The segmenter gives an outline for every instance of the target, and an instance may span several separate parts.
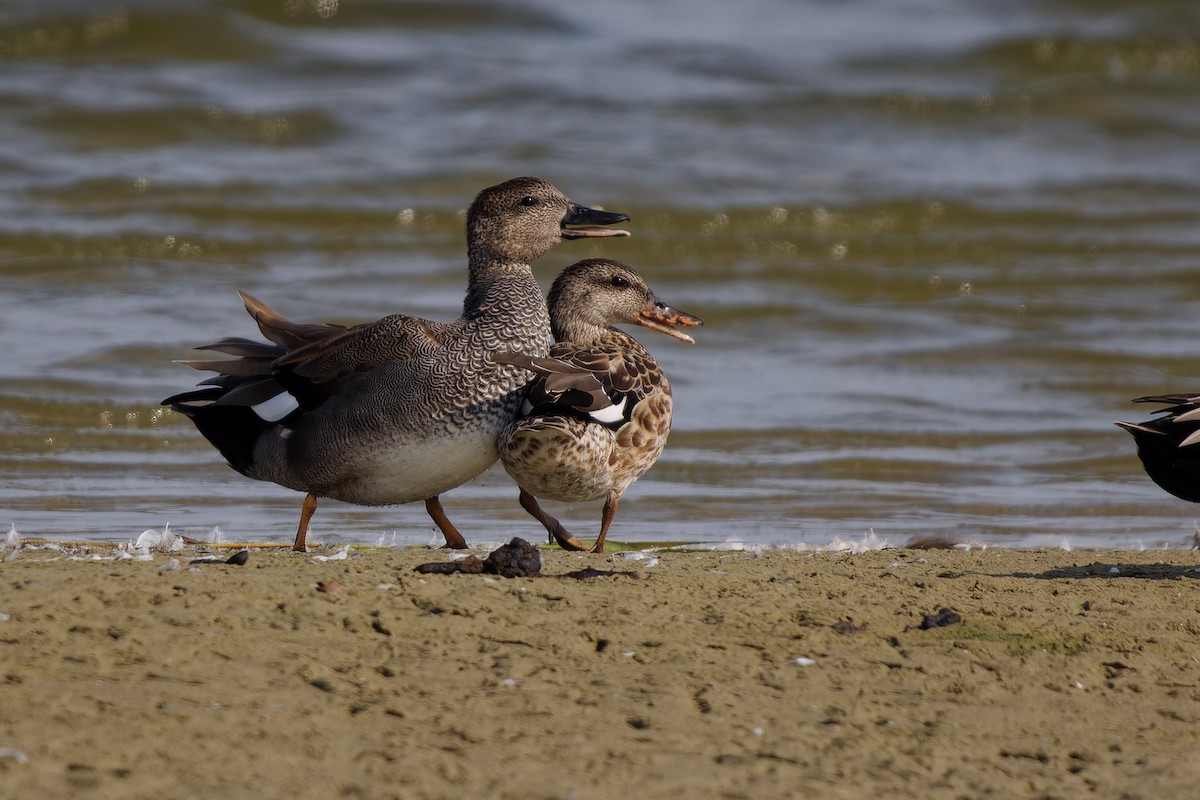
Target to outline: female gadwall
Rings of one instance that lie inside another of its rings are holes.
[[[537,495],[572,503],[606,498],[598,537],[591,550],[600,554],[622,493],[654,464],[664,448],[671,424],[672,400],[669,381],[651,354],[629,335],[609,326],[621,323],[642,325],[688,343],[695,341],[674,326],[702,326],[702,320],[663,304],[631,267],[610,260],[588,259],[567,267],[554,282],[547,299],[556,342],[546,358],[511,352],[496,355],[498,361],[523,367],[535,375],[517,419],[501,433],[499,446],[502,463],[519,486],[521,506],[544,525],[551,537],[566,549],[581,550],[586,548],[538,505]]]
[[[544,355],[550,342],[549,320],[540,290],[529,265],[563,239],[629,235],[624,231],[594,227],[628,220],[628,216],[577,206],[548,182],[526,176],[481,191],[466,214],[469,279],[462,317],[450,323],[397,314],[353,327],[291,322],[248,295],[241,294],[247,310],[271,344],[232,337],[202,348],[238,358],[182,363],[220,374],[200,384],[203,388],[169,397],[162,403],[187,416],[235,469],[245,475],[306,492],[293,550],[305,551],[307,525],[321,496],[369,506],[422,501],[451,548],[467,547],[464,538],[447,519],[437,495],[481,474],[497,459],[496,438],[518,409],[527,373],[489,358],[496,350],[514,348]]]
[[[1159,403],[1169,406],[1158,411],[1162,416],[1140,423],[1115,422],[1118,426],[1128,431],[1135,439],[1138,455],[1149,477],[1163,489],[1179,498],[1193,502],[1200,502],[1200,394],[1181,394],[1138,397],[1133,402]]]

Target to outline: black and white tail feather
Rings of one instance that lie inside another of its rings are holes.
[[[1163,404],[1168,407],[1157,410],[1158,417],[1139,423],[1116,422],[1134,437],[1138,450],[1138,455],[1149,477],[1163,489],[1179,498],[1193,502],[1200,502],[1200,393],[1175,393],[1135,398],[1134,402]]]
[[[286,438],[303,413],[319,405],[327,394],[324,384],[305,379],[279,363],[281,359],[306,347],[332,338],[346,330],[345,326],[330,324],[296,323],[286,319],[249,295],[240,293],[247,308],[269,343],[232,336],[195,349],[225,354],[234,358],[177,361],[200,371],[211,371],[219,374],[198,383],[199,388],[168,397],[162,403],[191,419],[203,436],[213,444],[236,471],[253,477],[255,446],[261,437],[270,433]]]
[[[284,436],[301,415],[301,403],[295,395],[279,382],[273,373],[273,362],[286,353],[285,347],[232,337],[197,349],[220,352],[239,357],[229,359],[184,361],[178,362],[199,370],[215,371],[219,374],[200,383],[199,388],[167,397],[162,403],[191,419],[203,436],[217,448],[233,468],[244,474],[252,472],[254,446],[262,435],[282,424]]]

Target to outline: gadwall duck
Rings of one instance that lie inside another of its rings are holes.
[[[233,337],[198,349],[221,352],[237,358],[181,363],[220,374],[200,384],[203,388],[171,396],[162,403],[187,416],[238,472],[306,493],[293,550],[305,551],[307,526],[321,496],[363,505],[388,505],[422,500],[450,548],[466,548],[466,541],[444,514],[438,495],[484,472],[497,459],[496,438],[519,408],[528,376],[523,370],[494,362],[489,355],[507,347],[544,355],[551,340],[546,306],[529,264],[564,239],[629,235],[626,231],[596,227],[628,220],[628,216],[576,205],[544,179],[517,178],[482,191],[470,206],[466,218],[469,280],[461,318],[447,323],[398,314],[356,326],[294,323],[248,295],[241,295],[247,310],[271,344]]]
[[[675,326],[702,326],[702,319],[664,305],[631,267],[607,259],[588,259],[567,267],[556,279],[547,297],[555,343],[546,357],[514,352],[498,353],[495,359],[524,368],[535,374],[518,417],[501,434],[499,447],[502,464],[519,486],[521,507],[542,523],[552,538],[566,549],[583,550],[584,546],[538,504],[538,495],[571,503],[605,498],[599,534],[591,550],[600,554],[623,492],[655,463],[665,446],[672,420],[672,395],[667,377],[650,353],[631,336],[610,326],[623,323],[640,325],[692,344],[694,340]]]
[[[1130,433],[1135,439],[1138,455],[1149,477],[1163,489],[1179,498],[1193,502],[1200,502],[1200,394],[1184,394],[1180,393],[1136,398],[1133,402],[1154,403],[1169,406],[1156,412],[1162,415],[1142,423],[1115,422],[1118,426]]]

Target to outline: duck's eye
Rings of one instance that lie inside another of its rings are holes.
[[[610,281],[612,286],[619,288],[624,288],[629,286],[629,281],[624,276],[618,275],[612,276]]]
[[[532,196],[525,196],[520,200],[520,204],[524,206],[534,206],[538,204],[538,200]]]

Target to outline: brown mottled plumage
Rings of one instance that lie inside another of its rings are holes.
[[[521,505],[545,526],[551,537],[567,550],[586,548],[538,504],[538,495],[572,503],[606,498],[600,530],[592,552],[603,552],[605,539],[622,493],[654,464],[664,448],[671,425],[672,401],[669,381],[651,354],[629,335],[610,326],[622,323],[638,324],[691,343],[692,339],[674,327],[701,325],[702,320],[664,305],[631,267],[610,260],[589,259],[566,268],[555,281],[548,297],[551,321],[556,341],[546,358],[511,352],[497,355],[495,360],[523,367],[535,374],[519,416],[501,434],[499,447],[502,463],[521,489]]]
[[[245,293],[241,298],[270,344],[229,338],[204,348],[238,357],[229,360],[184,362],[195,368],[219,372],[199,389],[168,398],[163,403],[188,416],[239,473],[307,492],[293,549],[304,551],[307,527],[319,496],[372,506],[422,500],[450,547],[466,547],[466,541],[445,516],[438,495],[480,474],[497,459],[496,438],[518,409],[527,374],[489,358],[497,350],[511,347],[544,355],[550,342],[549,317],[529,264],[564,239],[628,234],[594,227],[629,219],[625,214],[602,212],[575,205],[551,184],[536,178],[517,178],[480,192],[467,213],[469,283],[462,316],[453,322],[439,322],[398,314],[353,327],[293,323]]]

